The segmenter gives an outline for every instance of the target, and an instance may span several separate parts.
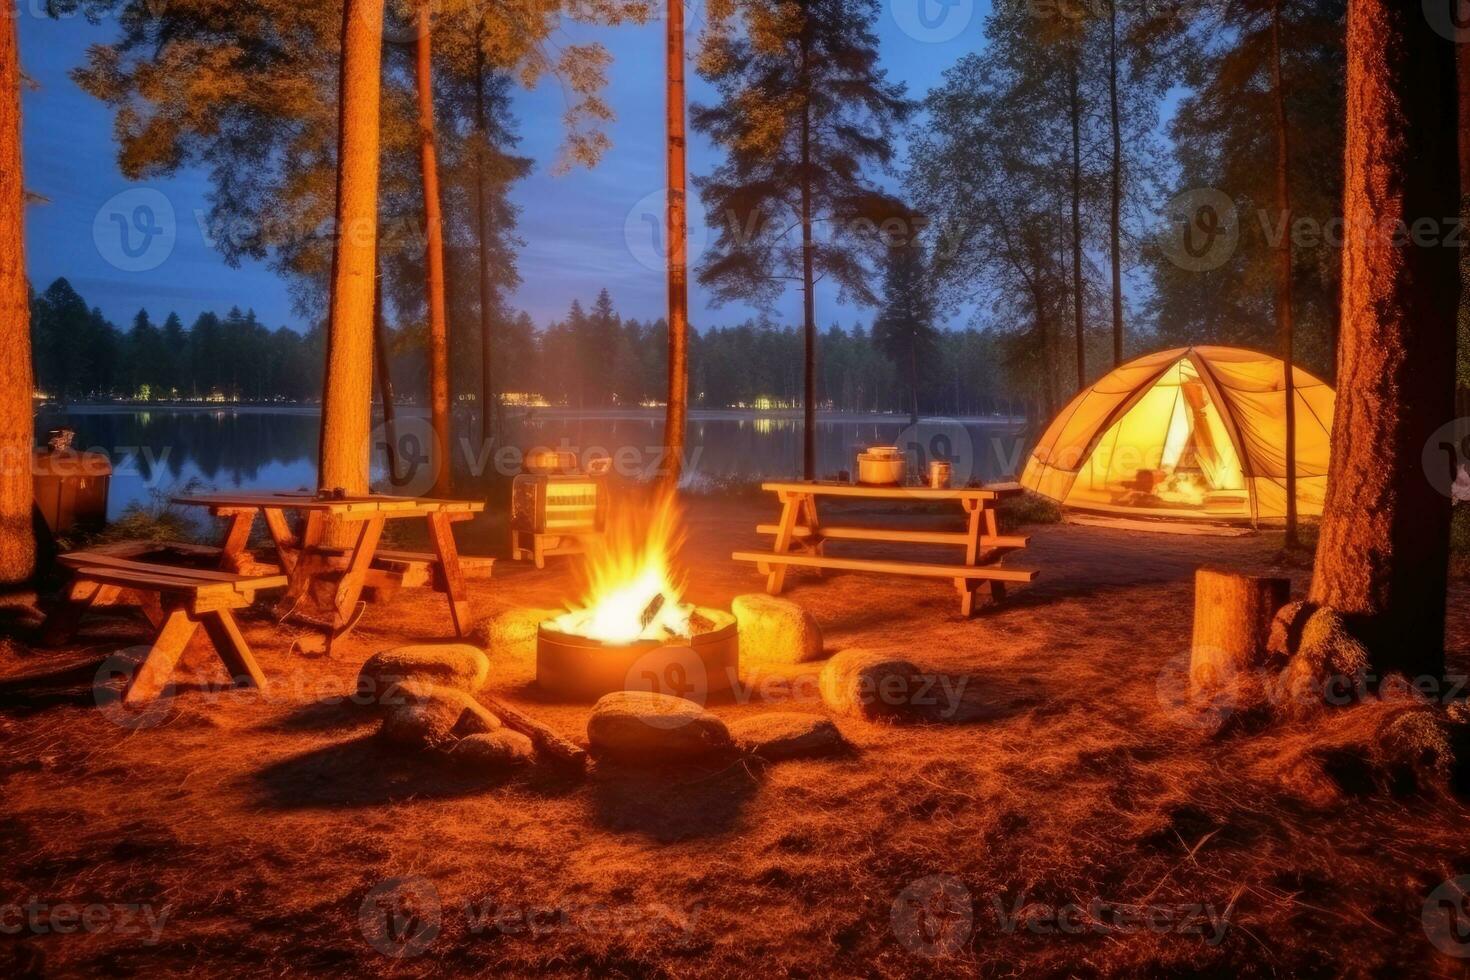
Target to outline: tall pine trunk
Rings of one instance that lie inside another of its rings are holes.
[[[1083,257],[1081,215],[1082,174],[1081,169],[1081,101],[1078,59],[1080,55],[1074,46],[1070,54],[1069,75],[1069,104],[1072,148],[1071,153],[1071,247],[1077,379],[1077,390],[1085,389],[1087,382],[1083,299],[1084,293],[1082,274]]]
[[[1122,160],[1122,143],[1118,85],[1117,0],[1109,0],[1109,43],[1110,128],[1112,141],[1110,237],[1111,259],[1113,339],[1113,361],[1115,368],[1124,362],[1124,323],[1121,260]]]
[[[811,28],[803,27],[803,37],[801,89],[803,101],[801,124],[801,224],[802,228],[804,373],[803,473],[806,480],[816,480],[816,357],[815,290],[811,157],[810,85],[808,80],[806,31]]]
[[[0,586],[25,582],[33,575],[36,549],[32,523],[33,493],[31,457],[34,443],[32,397],[33,389],[29,316],[29,302],[24,253],[24,189],[22,155],[20,73],[14,3],[4,3],[0,13],[0,339],[6,354],[0,358]]]
[[[1289,135],[1282,70],[1281,36],[1282,0],[1274,0],[1272,12],[1272,72],[1277,154],[1276,165],[1276,201],[1281,231],[1277,252],[1276,315],[1281,356],[1284,363],[1285,436],[1286,548],[1299,547],[1298,526],[1296,455],[1296,414],[1294,376],[1293,267],[1292,218],[1289,179]]]
[[[373,329],[378,208],[381,49],[384,0],[346,0],[344,6],[339,102],[338,164],[336,209],[337,229],[333,262],[323,399],[319,483],[322,488],[340,488],[357,495],[368,491],[373,367]],[[345,544],[345,528],[332,529],[332,543]]]
[[[436,148],[432,50],[432,7],[428,0],[420,0],[417,10],[416,77],[419,117],[420,160],[424,202],[424,219],[426,246],[425,265],[428,314],[428,349],[431,425],[436,443],[433,461],[435,477],[432,493],[439,498],[452,493],[451,438],[447,320],[442,211]]]
[[[688,277],[684,14],[683,0],[668,0],[667,25],[667,106],[667,162],[668,322],[668,386],[665,425],[665,482],[670,489],[678,488],[685,456],[688,404]]]
[[[378,271],[375,277],[374,312],[374,349],[379,393],[383,408],[383,422],[385,453],[391,484],[396,487],[402,477],[398,460],[398,452],[395,397],[392,384],[385,311],[383,306],[382,289],[381,250],[380,250]]]
[[[1451,417],[1455,323],[1459,292],[1457,251],[1438,242],[1422,246],[1395,234],[1425,218],[1437,224],[1459,207],[1454,52],[1417,7],[1397,0],[1352,0],[1347,21],[1347,98],[1343,320],[1337,402],[1328,490],[1311,593],[1312,600],[1340,611],[1374,652],[1376,674],[1399,670],[1413,677],[1443,677],[1450,501],[1427,480],[1420,458],[1431,434]]]
[[[1462,227],[1470,231],[1470,30],[1463,30],[1456,43],[1458,86],[1460,181]],[[1470,416],[1470,243],[1461,249],[1461,298],[1459,312],[1456,415],[1460,417]]]
[[[481,357],[481,379],[480,402],[482,443],[489,445],[498,427],[499,408],[494,375],[494,321],[496,297],[493,283],[489,247],[491,235],[485,154],[489,138],[488,109],[485,94],[487,67],[482,45],[477,42],[476,63],[476,122],[478,141],[476,160],[476,203],[477,215]]]

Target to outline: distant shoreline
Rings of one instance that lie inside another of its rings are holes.
[[[141,403],[107,402],[66,404],[48,403],[37,408],[36,415],[120,415],[153,412],[181,414],[228,414],[314,417],[320,415],[321,405],[305,403]],[[657,421],[663,418],[663,408],[620,408],[578,409],[557,407],[532,409],[510,408],[506,414],[519,419],[594,419],[618,421]],[[802,409],[689,409],[690,421],[733,421],[763,419],[798,421],[802,420]],[[817,421],[831,423],[880,421],[903,425],[908,423],[908,414],[900,413],[819,411]],[[921,422],[958,421],[973,425],[1015,426],[1027,423],[1025,417],[987,416],[942,416],[922,415]],[[426,406],[399,405],[399,415],[424,417],[429,413]]]

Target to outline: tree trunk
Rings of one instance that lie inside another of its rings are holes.
[[[1459,206],[1454,52],[1416,7],[1396,0],[1353,0],[1348,14],[1344,285],[1339,382],[1327,500],[1319,539],[1311,600],[1337,610],[1373,652],[1378,676],[1395,669],[1415,677],[1443,677],[1450,501],[1425,478],[1420,457],[1431,434],[1450,418],[1453,393],[1454,322],[1459,293],[1457,252],[1438,243],[1417,244],[1396,232],[1426,218],[1437,226]]]
[[[1084,290],[1082,276],[1083,257],[1081,215],[1081,143],[1080,139],[1081,107],[1078,53],[1075,47],[1071,53],[1069,73],[1070,116],[1072,140],[1071,175],[1072,270],[1077,379],[1077,391],[1084,389],[1087,383],[1083,304]]]
[[[665,425],[665,483],[670,490],[677,489],[681,478],[686,446],[688,399],[688,303],[686,171],[684,0],[668,0],[667,40],[667,192],[668,292],[668,385]]]
[[[494,340],[493,335],[495,290],[493,286],[489,252],[490,228],[485,154],[489,138],[488,118],[485,91],[487,68],[483,48],[477,44],[476,65],[476,121],[479,143],[477,150],[476,197],[478,244],[481,353],[481,379],[480,402],[482,449],[490,444],[497,430],[499,409],[494,378]]]
[[[816,480],[815,438],[816,434],[816,348],[814,249],[811,189],[810,126],[810,92],[807,80],[805,40],[804,36],[802,79],[803,104],[801,124],[801,202],[804,333],[804,387],[803,471],[805,480]]]
[[[424,202],[424,217],[426,244],[425,266],[428,307],[428,348],[431,424],[435,440],[433,464],[435,479],[431,493],[438,498],[452,494],[451,437],[447,322],[442,213],[436,150],[432,63],[432,3],[420,0],[417,10],[416,79],[419,115],[420,157]]]
[[[0,360],[0,585],[14,585],[31,579],[34,570],[36,546],[33,528],[32,448],[34,444],[33,392],[28,289],[24,252],[24,213],[25,201],[22,156],[20,73],[14,3],[5,3],[0,15],[0,338],[6,353]]]
[[[1195,600],[1190,672],[1191,688],[1199,691],[1222,685],[1265,664],[1272,621],[1277,611],[1290,600],[1290,579],[1260,577],[1201,567],[1196,574]]]
[[[1272,12],[1272,70],[1277,152],[1276,169],[1276,202],[1282,231],[1277,248],[1276,314],[1281,355],[1284,363],[1285,438],[1286,548],[1299,548],[1296,467],[1296,414],[1294,376],[1293,298],[1293,251],[1291,231],[1292,218],[1289,181],[1289,138],[1282,71],[1281,40],[1281,0],[1275,0]]]
[[[910,349],[909,378],[911,398],[911,425],[917,425],[919,420],[918,385],[917,352],[918,338],[915,336],[911,338]]]
[[[1460,31],[1455,47],[1457,55],[1460,182],[1462,228],[1470,230],[1470,28]],[[1470,244],[1461,248],[1461,267],[1462,289],[1459,313],[1456,416],[1463,417],[1470,413]]]
[[[337,231],[333,263],[323,399],[319,483],[322,488],[340,488],[357,495],[368,491],[371,417],[373,324],[378,209],[380,90],[383,0],[345,0],[339,96]],[[332,544],[347,543],[341,536],[351,528],[333,528],[329,535]]]
[[[378,381],[378,388],[383,407],[383,424],[385,452],[391,484],[396,488],[402,478],[398,462],[396,411],[391,375],[386,326],[382,295],[382,275],[380,267],[375,279],[374,312],[374,349]]]
[[[1115,368],[1123,363],[1124,346],[1123,292],[1121,266],[1122,148],[1118,85],[1117,16],[1116,0],[1109,0],[1110,53],[1109,57],[1110,117],[1112,143],[1110,236],[1111,254],[1113,336],[1113,355]]]

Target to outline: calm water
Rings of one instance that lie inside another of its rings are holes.
[[[36,420],[39,443],[48,429],[65,426],[77,430],[76,447],[107,453],[114,465],[108,516],[115,518],[130,504],[179,490],[192,482],[216,489],[291,489],[315,486],[319,417],[314,408],[141,409],[105,406],[42,410]],[[854,468],[853,454],[868,445],[901,443],[916,459],[949,458],[957,475],[990,481],[1015,472],[1021,425],[1003,419],[925,420],[912,430],[906,417],[835,415],[819,421],[819,469],[823,476]],[[507,424],[503,445],[485,452],[476,440],[458,449],[456,467],[474,483],[475,474],[518,472],[520,452],[543,446],[611,455],[617,472],[635,476],[658,465],[662,411],[575,413],[545,410]],[[688,470],[695,480],[799,476],[801,467],[801,421],[786,414],[700,412],[690,419]],[[420,417],[403,422],[397,441],[411,459],[417,434],[427,427]],[[375,447],[374,480],[388,477],[383,445]],[[458,432],[476,433],[472,419],[457,420]]]

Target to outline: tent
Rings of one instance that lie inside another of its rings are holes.
[[[1269,355],[1235,348],[1205,346],[1163,351],[1124,364],[1076,396],[1047,429],[1033,451],[1022,477],[1022,484],[1069,507],[1122,515],[1251,522],[1285,517],[1286,408],[1283,361]],[[1297,494],[1299,514],[1320,515],[1325,494],[1335,396],[1329,385],[1301,370],[1294,368]]]

